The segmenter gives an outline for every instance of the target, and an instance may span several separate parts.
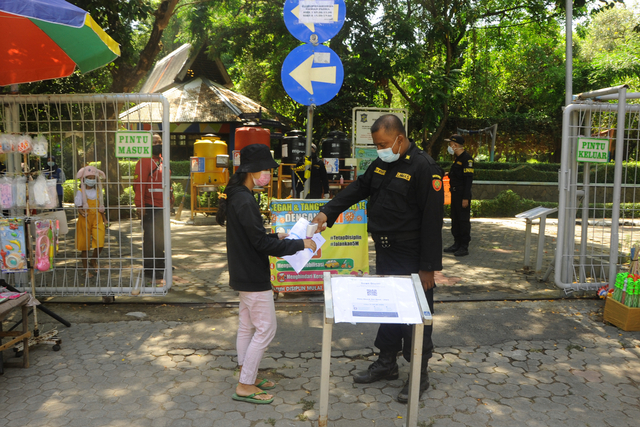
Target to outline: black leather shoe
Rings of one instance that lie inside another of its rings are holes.
[[[378,359],[370,365],[366,371],[359,372],[353,375],[353,379],[355,383],[364,383],[366,384],[375,382],[383,379],[390,380],[394,380],[399,377],[397,364],[395,358],[384,358],[381,354]]]
[[[469,255],[469,252],[468,247],[462,246],[453,254],[457,257],[460,257]]]
[[[417,399],[420,400],[422,393],[428,389],[430,385],[429,380],[429,376],[427,372],[421,373],[420,378],[419,398]],[[398,402],[403,403],[408,403],[409,393],[409,380],[407,380],[404,385],[403,389],[400,392],[397,397]]]
[[[454,244],[444,249],[444,252],[447,253],[454,253],[459,250],[460,246],[460,244],[458,243],[454,243]]]

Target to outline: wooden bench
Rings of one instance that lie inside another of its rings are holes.
[[[4,374],[4,366],[2,358],[2,352],[14,346],[22,340],[24,345],[22,355],[22,363],[16,362],[7,363],[6,366],[28,368],[29,366],[29,339],[31,335],[28,325],[28,308],[27,304],[30,296],[26,294],[18,298],[0,303],[0,374]],[[22,312],[22,331],[10,331],[4,332],[2,329],[2,323],[4,319],[13,309],[21,306]],[[7,337],[12,339],[8,342],[2,345],[2,340]]]

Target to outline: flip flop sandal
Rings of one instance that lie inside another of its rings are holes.
[[[266,400],[256,399],[255,397],[256,395],[267,394],[266,392],[262,391],[246,396],[240,396],[235,393],[233,394],[232,399],[234,400],[257,404],[269,404],[273,402],[274,398],[273,398]]]
[[[273,386],[266,386],[263,384],[265,384],[272,381],[267,379],[264,379],[258,384],[255,385],[262,390],[270,390],[276,388],[275,382]]]

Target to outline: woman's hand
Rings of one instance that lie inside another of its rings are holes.
[[[315,253],[317,246],[315,242],[311,239],[304,239],[304,247],[310,249]]]
[[[86,217],[87,215],[87,213],[85,209],[79,209],[78,211],[81,216]]]
[[[279,240],[283,240],[285,238],[289,236],[289,234],[287,233],[277,233],[278,238]]]

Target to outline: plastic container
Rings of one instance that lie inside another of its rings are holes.
[[[194,157],[205,157],[205,173],[193,173],[193,184],[198,185],[219,185],[228,182],[228,170],[225,168],[220,168],[216,167],[216,157],[219,155],[228,155],[228,145],[217,137],[211,137],[207,139],[197,140],[194,144]]]
[[[234,149],[239,151],[246,146],[253,144],[263,144],[270,148],[270,130],[257,126],[242,126],[244,127],[237,128],[235,132],[235,142]]]
[[[281,144],[282,150],[282,163],[292,164],[296,164],[305,157],[306,151],[306,136],[304,132],[299,130],[291,130],[284,137]],[[288,166],[283,166],[283,174],[290,174],[292,169]]]

